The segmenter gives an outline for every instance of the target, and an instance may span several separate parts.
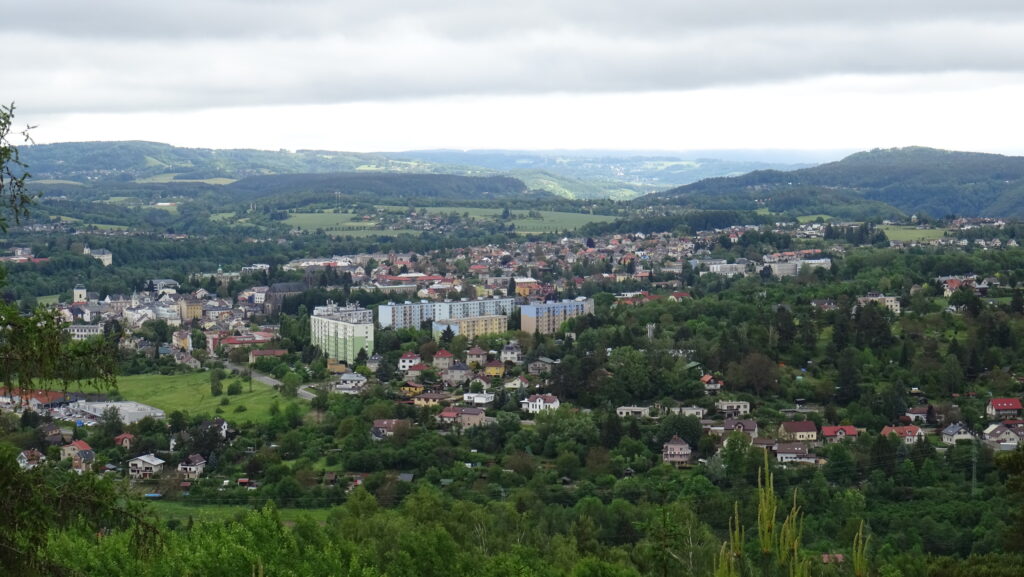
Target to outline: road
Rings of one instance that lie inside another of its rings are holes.
[[[280,381],[272,377],[255,371],[251,371],[253,381],[256,381],[275,388],[283,385]],[[299,388],[297,395],[300,399],[311,400],[316,396],[307,389],[311,385],[306,385]],[[236,371],[241,374],[250,369],[248,367],[236,364],[228,361],[224,361],[225,367],[230,370]]]

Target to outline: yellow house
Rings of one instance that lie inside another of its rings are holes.
[[[488,362],[485,366],[485,374],[489,377],[503,377],[505,372],[505,367],[503,363],[496,360]]]
[[[424,392],[424,387],[422,384],[411,382],[405,382],[400,388],[400,392],[405,395],[410,397],[415,396],[420,394]]]
[[[413,400],[415,406],[436,406],[449,399],[449,395],[444,393],[428,392],[416,396]]]

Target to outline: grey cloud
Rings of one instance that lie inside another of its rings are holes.
[[[9,8],[19,25],[0,33],[0,45],[6,46],[5,77],[19,80],[3,98],[14,98],[44,112],[155,110],[273,104],[312,104],[476,94],[656,91],[767,83],[838,74],[906,74],[956,72],[1023,72],[1024,63],[1024,4],[993,1],[823,2],[816,0],[769,2],[754,0],[621,2],[616,0],[487,2],[431,2],[408,0],[374,3],[303,0],[296,2],[185,1],[173,3],[112,2],[33,2]]]

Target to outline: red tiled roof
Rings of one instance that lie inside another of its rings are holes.
[[[822,435],[825,437],[834,437],[838,435],[839,431],[843,431],[846,436],[857,436],[859,432],[855,426],[822,426]]]
[[[884,427],[881,432],[881,436],[887,436],[890,434],[895,434],[901,438],[917,436],[921,428],[911,425],[909,426],[899,426],[895,427],[889,426]]]
[[[1022,410],[1022,404],[1020,399],[1014,398],[994,398],[990,400],[991,405],[994,410]]]

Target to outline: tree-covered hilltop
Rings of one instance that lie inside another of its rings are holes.
[[[940,217],[952,214],[967,216],[1024,217],[1024,158],[989,154],[947,151],[920,147],[857,152],[841,161],[789,172],[758,171],[738,177],[710,179],[653,195],[643,201],[708,208],[754,209],[767,208],[775,212],[803,210],[803,214],[823,213],[852,219],[873,211],[879,216],[886,216],[886,205],[906,214],[917,213]]]

